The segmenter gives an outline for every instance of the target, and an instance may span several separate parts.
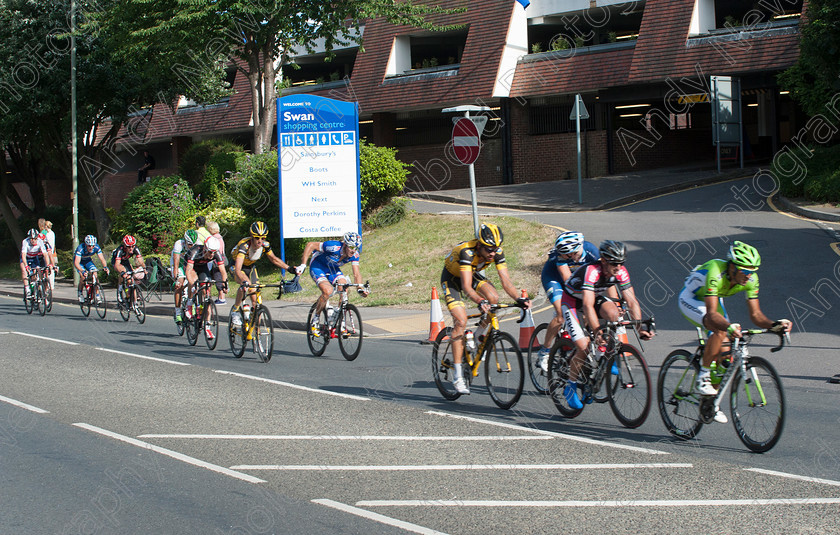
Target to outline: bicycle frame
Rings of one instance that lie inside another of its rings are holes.
[[[347,289],[351,287],[359,287],[369,289],[369,284],[367,281],[364,285],[355,283],[337,284],[335,285],[331,294],[329,295],[325,304],[325,308],[328,308],[330,305],[329,301],[334,295],[339,294],[339,306],[334,308],[334,312],[328,322],[328,326],[332,335],[338,326],[340,320],[344,315],[345,310],[349,302],[349,297],[347,294]]]

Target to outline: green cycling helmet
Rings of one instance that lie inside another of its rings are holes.
[[[729,249],[728,256],[728,260],[737,266],[746,268],[755,269],[759,267],[761,263],[761,258],[757,250],[753,247],[741,241],[735,241]]]

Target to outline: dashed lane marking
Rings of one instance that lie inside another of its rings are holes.
[[[803,481],[835,486],[840,486],[840,481],[818,478],[811,477],[775,471],[757,468],[745,468],[744,470],[758,473]]]
[[[370,398],[315,388],[308,387],[291,383],[274,380],[261,377],[248,375],[224,370],[214,370],[215,373],[225,374],[248,379],[260,381],[296,389],[323,394],[325,394],[357,400],[364,401],[370,401]]]
[[[196,434],[144,434],[137,437],[140,438],[203,439],[240,440],[329,440],[348,441],[352,440],[367,441],[496,441],[519,440],[554,440],[548,436],[523,435],[519,436],[506,435],[500,436],[390,436],[372,435],[246,435]]]
[[[342,503],[327,499],[315,499],[311,502],[335,509],[384,524],[400,528],[410,532],[417,533],[424,535],[446,535],[445,533],[414,524],[389,517]]]
[[[236,465],[229,468],[233,470],[266,471],[439,471],[462,470],[574,470],[647,469],[670,468],[693,468],[692,463],[625,463],[623,464],[491,464],[437,465],[297,465]]]
[[[793,505],[819,505],[840,504],[840,498],[791,498],[769,499],[750,498],[752,499],[713,500],[604,500],[582,501],[511,501],[489,500],[369,500],[356,502],[355,506],[362,507],[528,507],[543,508],[610,507],[614,508],[635,507],[683,507],[756,506]]]
[[[10,404],[17,407],[22,408],[29,411],[41,414],[47,414],[50,412],[48,411],[28,404],[8,397],[0,396],[0,401]]]

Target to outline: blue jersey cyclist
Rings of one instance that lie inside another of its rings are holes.
[[[555,315],[547,327],[545,338],[538,352],[537,366],[541,368],[543,373],[548,373],[548,356],[556,336],[563,324],[563,317],[561,303],[564,284],[575,270],[581,266],[597,262],[600,256],[598,248],[593,244],[585,240],[582,233],[574,231],[568,231],[559,235],[555,242],[555,247],[549,254],[549,258],[543,268],[541,275],[541,281],[548,300],[555,307]]]
[[[74,254],[74,266],[81,276],[78,288],[78,298],[80,303],[84,301],[82,293],[82,289],[84,285],[84,274],[88,272],[96,274],[97,269],[93,261],[93,256],[97,255],[106,273],[110,272],[104,255],[101,249],[98,245],[96,237],[92,235],[86,235],[84,242],[77,247]]]
[[[341,240],[331,240],[323,242],[308,242],[303,252],[301,265],[296,268],[297,273],[302,274],[309,259],[310,276],[322,292],[316,304],[316,310],[312,316],[313,322],[310,328],[313,336],[320,336],[320,329],[317,322],[320,315],[326,305],[327,300],[332,293],[335,284],[347,284],[347,279],[340,269],[343,265],[350,263],[355,284],[363,284],[359,266],[362,237],[357,232],[346,232]],[[357,291],[364,296],[368,296],[368,291],[360,286]]]
[[[702,365],[697,380],[697,389],[701,395],[717,395],[717,390],[711,382],[710,370],[711,364],[720,358],[723,344],[728,336],[738,338],[742,337],[740,324],[729,321],[722,299],[740,292],[745,292],[751,321],[759,327],[789,333],[792,323],[786,319],[774,321],[767,318],[761,311],[758,298],[759,286],[757,271],[761,261],[760,255],[754,247],[736,240],[729,250],[727,260],[714,259],[694,268],[687,278],[679,297],[679,308],[683,315],[695,326],[712,332],[704,347]],[[713,420],[724,424],[728,421],[723,412],[718,411]]]

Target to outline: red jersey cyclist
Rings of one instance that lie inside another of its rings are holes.
[[[590,328],[594,330],[600,323],[601,318],[611,321],[617,321],[619,316],[618,308],[613,300],[607,297],[614,285],[618,285],[627,304],[632,319],[641,320],[641,309],[631,284],[629,274],[624,265],[626,258],[626,247],[622,242],[607,240],[599,245],[600,261],[578,268],[566,282],[562,300],[562,307],[565,327],[576,347],[570,366],[569,381],[564,390],[564,396],[571,409],[582,409],[583,405],[577,393],[577,379],[585,357],[590,336],[581,325],[580,311]],[[638,335],[644,340],[649,339],[655,334],[641,329]],[[615,375],[619,372],[615,366],[610,372]]]
[[[758,296],[759,284],[757,272],[761,259],[757,249],[740,241],[735,241],[728,251],[727,260],[714,259],[694,268],[687,278],[679,297],[679,307],[681,312],[693,325],[711,332],[705,345],[702,363],[696,386],[700,394],[714,396],[718,392],[711,382],[710,369],[711,363],[720,359],[723,344],[727,337],[741,338],[741,324],[730,322],[721,298],[745,291],[751,321],[759,327],[789,333],[792,323],[786,319],[774,321],[767,318],[760,310]],[[718,411],[713,419],[717,422],[725,424],[728,420],[723,411]]]
[[[492,264],[496,267],[502,287],[509,296],[530,308],[530,300],[520,297],[520,293],[510,279],[502,246],[503,236],[501,229],[493,224],[482,224],[479,229],[478,238],[458,244],[447,256],[441,278],[441,286],[447,306],[453,318],[452,340],[458,342],[452,344],[454,367],[453,387],[459,394],[469,394],[469,389],[463,378],[462,366],[464,350],[464,338],[467,322],[467,313],[465,304],[461,299],[462,293],[479,306],[481,313],[490,312],[490,304],[498,304],[499,296],[493,284],[485,278],[482,272],[484,268]]]

